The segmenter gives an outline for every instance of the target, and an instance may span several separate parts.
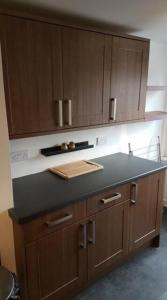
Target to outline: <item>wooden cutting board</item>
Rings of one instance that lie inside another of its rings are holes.
[[[65,164],[55,167],[48,169],[52,172],[66,179],[69,179],[78,176],[93,172],[103,169],[103,166],[94,162],[83,160],[79,161],[78,161],[71,163]]]

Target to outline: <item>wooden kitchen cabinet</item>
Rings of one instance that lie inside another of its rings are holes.
[[[109,46],[111,42],[104,34],[84,30],[72,29],[45,23],[4,16],[0,18],[3,26],[2,35],[2,48],[7,109],[10,137],[16,137],[40,134],[68,128],[103,124],[108,122],[108,112],[106,112],[106,106],[109,102],[109,80],[104,84],[104,71],[106,75],[109,66],[108,63],[110,55],[110,50]]]
[[[149,41],[140,38],[127,36],[116,36],[108,32],[82,27],[64,25],[49,19],[43,19],[36,17],[29,18],[13,16],[2,14],[0,18],[0,27],[5,89],[9,134],[11,138],[16,138],[32,136],[85,127],[100,126],[108,124],[132,121],[144,118],[149,48]]]
[[[160,230],[161,221],[162,205],[162,198],[165,174],[162,171],[161,173],[157,173],[140,179],[133,183],[131,187],[131,195],[130,218],[130,240],[129,247],[131,251],[139,247],[152,238],[159,234]]]
[[[108,65],[104,64],[108,61],[110,41],[104,34],[82,30],[68,28],[64,28],[62,33],[63,39],[63,73],[64,95],[64,99],[69,106],[68,100],[71,100],[72,110],[72,118],[71,127],[79,127],[103,124],[108,122],[108,116],[104,115],[105,107],[109,102],[109,90],[106,85],[104,87],[104,72],[107,72]],[[68,125],[68,112],[66,122]],[[106,94],[108,90],[108,97]]]
[[[18,277],[20,282],[23,300],[68,300],[80,290],[96,279],[108,272],[123,261],[130,257],[131,253],[148,242],[154,246],[158,245],[160,230],[162,210],[165,171],[161,171],[144,177],[132,182],[115,187],[102,192],[89,198],[64,207],[40,217],[36,218],[31,221],[24,224],[18,224],[13,220],[16,258]]]
[[[95,215],[89,222],[89,235],[88,240],[90,244],[88,250],[88,278],[91,279],[102,273],[110,267],[119,259],[128,254],[128,216],[129,200],[120,204],[115,205],[100,212]]]
[[[80,223],[76,223],[63,229],[58,230],[27,246],[25,250],[26,252],[27,280],[30,284],[28,292],[28,299],[35,300],[44,299],[53,300],[69,299],[74,290],[79,289],[86,282],[87,276],[87,252],[85,247],[84,249],[84,225]]]
[[[14,222],[15,247],[16,251],[17,269],[21,289],[22,299],[30,300],[35,300],[46,299],[50,300],[55,299],[59,300],[64,299],[69,299],[71,294],[72,294],[82,286],[87,279],[87,240],[86,223],[85,219],[86,215],[86,201],[81,201],[69,205],[34,219],[30,222],[20,225]]]
[[[145,108],[146,92],[147,81],[148,65],[149,45],[150,44],[142,41],[133,40],[120,37],[113,37],[112,48],[111,78],[110,108],[109,109],[110,113],[109,117],[111,122],[117,123],[141,119],[144,119]]]
[[[61,41],[60,28],[54,25],[13,17],[1,16],[0,20],[1,24],[1,38],[3,62],[5,91],[6,96],[8,123],[10,137],[15,137],[38,134],[42,132],[46,132],[55,130],[59,128],[59,118],[57,106],[58,100],[62,98],[62,68],[61,63],[62,59],[61,54]]]

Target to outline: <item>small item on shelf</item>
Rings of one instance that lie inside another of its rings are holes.
[[[74,150],[75,148],[75,143],[71,141],[68,145],[68,147],[70,150]]]
[[[61,148],[61,150],[68,151],[68,144],[66,143],[62,143]]]

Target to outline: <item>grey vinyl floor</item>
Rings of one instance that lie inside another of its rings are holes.
[[[161,244],[159,248],[149,248],[144,250],[135,256],[131,261],[126,263],[97,282],[87,289],[82,292],[81,294],[74,298],[74,300],[118,300],[167,300],[167,209],[165,209],[163,216],[163,222],[161,238]]]

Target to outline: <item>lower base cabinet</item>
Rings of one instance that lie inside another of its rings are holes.
[[[86,281],[87,273],[87,259],[86,246],[84,246],[84,227],[79,223],[67,227],[50,234],[34,243],[26,247],[26,255],[27,259],[26,263],[27,267],[27,279],[30,284],[28,291],[28,299],[34,300],[41,299],[46,299],[50,300],[54,299],[58,300],[63,299],[73,291],[74,289],[81,288],[82,284]]]
[[[20,225],[14,223],[15,245],[18,273],[22,290],[22,300],[59,300],[70,299],[86,285],[110,270],[118,263],[128,257],[132,251],[149,241],[157,239],[160,233],[161,218],[163,198],[163,191],[165,172],[161,171],[116,188],[95,196],[82,202],[78,215],[76,214],[77,209],[70,206],[55,214],[49,216],[49,223],[46,216],[33,221],[28,224]],[[88,201],[92,201],[91,210],[88,212]],[[80,205],[78,202],[75,206]]]
[[[164,177],[164,173],[154,174],[140,179],[135,182],[131,184],[131,196],[132,200],[130,210],[130,235],[129,246],[132,251],[141,246],[146,242],[157,235],[160,231],[162,205],[163,197]]]
[[[90,222],[90,227],[89,232],[89,236],[93,235],[95,236],[91,238],[87,237],[90,244],[88,250],[88,278],[91,279],[95,277],[99,274],[104,272],[106,268],[110,267],[117,260],[128,254],[128,215],[129,201],[119,204],[115,205],[100,212],[95,215]]]

